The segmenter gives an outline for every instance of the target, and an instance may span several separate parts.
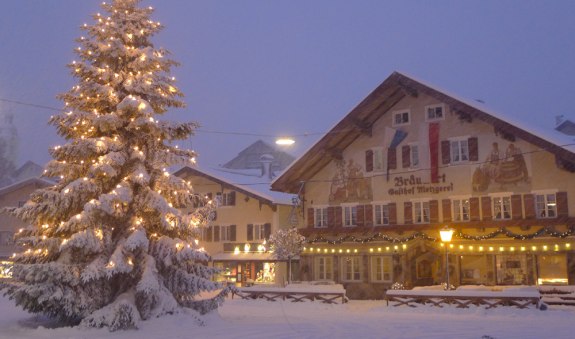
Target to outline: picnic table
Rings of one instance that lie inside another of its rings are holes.
[[[403,305],[413,307],[418,305],[425,304],[441,307],[445,305],[456,305],[457,308],[467,308],[471,305],[480,306],[485,306],[486,310],[500,306],[510,306],[522,309],[532,306],[539,308],[540,304],[541,296],[539,292],[536,288],[522,288],[515,290],[475,290],[471,289],[455,290],[420,289],[408,290],[387,290],[385,297],[387,304],[397,307]]]

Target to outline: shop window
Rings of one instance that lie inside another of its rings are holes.
[[[392,282],[392,256],[377,256],[371,258],[371,262],[372,282]]]
[[[469,199],[454,199],[453,201],[452,199],[453,209],[453,221],[469,221],[470,219],[470,203]]]
[[[275,280],[275,263],[263,262],[257,262],[255,263],[256,267],[256,277],[255,281],[259,283],[273,283]]]
[[[488,272],[491,271],[492,273],[492,262],[482,255],[460,255],[461,275],[461,284],[492,284],[493,282],[487,280],[489,275]]]
[[[557,209],[556,196],[553,192],[553,194],[536,194],[535,197],[536,212],[537,218],[557,218]]]
[[[502,197],[495,197],[492,199],[493,203],[493,215],[495,220],[504,220],[511,219],[511,196],[504,196]]]
[[[315,208],[315,213],[314,224],[315,228],[326,228],[328,224],[328,208],[326,207],[321,207],[319,208]]]
[[[357,225],[357,205],[345,205],[347,206],[343,206],[342,211],[343,209],[343,216],[344,226],[347,227],[352,227]]]
[[[527,270],[526,255],[497,255],[496,258],[497,280],[497,284],[508,285],[523,285],[527,284],[528,279],[527,278],[528,271]]]
[[[360,267],[361,261],[361,257],[357,256],[351,257],[342,257],[342,281],[361,281],[361,272]]]
[[[316,260],[316,268],[315,280],[333,280],[333,261],[332,257],[317,257]]]
[[[559,284],[566,285],[568,284],[567,257],[564,255],[538,255],[538,269],[539,275],[538,280],[538,284],[542,285],[545,284],[550,284],[555,285]]]
[[[424,223],[428,223],[430,222],[429,215],[430,210],[429,209],[429,202],[427,201],[419,201],[413,203],[414,223],[418,223],[419,224]]]
[[[389,206],[385,204],[375,204],[373,209],[374,213],[374,225],[377,226],[388,225],[390,224],[389,217]]]

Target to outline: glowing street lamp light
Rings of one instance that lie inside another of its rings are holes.
[[[446,272],[446,290],[450,290],[449,273],[449,266],[448,247],[448,243],[450,243],[451,242],[454,231],[454,230],[446,226],[440,230],[440,237],[442,242],[444,243],[446,258],[445,262]]]
[[[295,142],[296,141],[290,138],[279,138],[274,142],[278,145],[285,146],[289,146],[294,144]]]

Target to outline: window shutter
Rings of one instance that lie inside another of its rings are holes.
[[[410,154],[410,147],[409,145],[405,145],[403,146],[402,147],[402,167],[404,168],[408,168],[411,166],[410,159],[411,161]]]
[[[229,226],[230,228],[230,241],[236,241],[236,225],[231,225]]]
[[[214,242],[219,242],[220,240],[220,226],[214,226],[213,229],[213,238]]]
[[[568,207],[567,192],[557,192],[556,194],[557,208],[557,217],[568,217]]]
[[[315,209],[313,208],[308,208],[307,222],[307,226],[310,228],[313,228],[314,226],[314,217]]]
[[[513,195],[511,195],[511,208],[512,218],[513,220],[517,220],[522,219],[522,202],[521,195],[517,194]]]
[[[235,206],[236,198],[236,193],[237,192],[233,191],[229,193],[229,205],[234,206]]]
[[[411,202],[404,202],[404,222],[405,224],[409,224],[413,223],[413,219],[412,204]]]
[[[532,194],[526,194],[523,196],[523,200],[525,212],[525,219],[533,219],[536,217],[535,214],[535,210],[534,195]]]
[[[364,205],[364,223],[366,227],[370,227],[373,226],[373,207],[370,203],[369,205]]]
[[[211,212],[210,216],[212,221],[216,221],[217,219],[217,210],[216,212],[215,210]]]
[[[265,223],[264,226],[264,238],[268,240],[271,234],[271,223]]]
[[[430,223],[435,223],[439,222],[439,205],[438,200],[431,200],[430,202],[429,200],[430,218]]]
[[[366,150],[365,153],[365,168],[366,172],[372,172],[373,170],[373,150]]]
[[[487,196],[483,196],[482,198],[481,196],[481,205],[483,220],[488,221],[488,220],[492,220],[492,202],[491,197]]]
[[[473,197],[469,199],[470,203],[470,220],[473,221],[479,221],[480,217],[479,212],[479,198],[477,197]]]
[[[389,205],[388,203],[389,213],[389,223],[392,225],[397,224],[397,204],[395,203],[390,203]]]
[[[335,227],[341,227],[343,226],[342,219],[343,218],[342,213],[342,208],[341,206],[337,206],[336,208],[335,206]]]
[[[253,241],[253,231],[254,225],[252,224],[248,224],[247,227],[247,241]]]
[[[450,151],[450,141],[448,140],[442,140],[441,143],[441,150],[442,164],[444,164],[445,165],[450,163],[451,156]]]
[[[365,210],[363,205],[359,205],[355,208],[357,208],[357,226],[361,227],[364,226],[364,212]]]
[[[443,221],[446,222],[450,222],[452,221],[452,217],[451,200],[449,199],[443,199],[442,201],[442,205]]]
[[[476,137],[470,137],[468,140],[469,156],[469,160],[472,161],[477,161],[479,160],[478,149],[478,138]]]
[[[212,240],[212,226],[209,226],[207,230],[206,239],[207,242],[211,242]]]
[[[396,169],[397,167],[397,161],[396,148],[390,148],[392,147],[388,148],[388,164],[387,168],[390,169]]]
[[[334,227],[336,222],[335,215],[335,208],[333,207],[328,207],[327,210],[327,228]]]

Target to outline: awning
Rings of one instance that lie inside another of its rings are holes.
[[[241,252],[239,253],[218,253],[213,255],[212,258],[213,261],[277,261],[273,256],[273,254],[268,252]]]

